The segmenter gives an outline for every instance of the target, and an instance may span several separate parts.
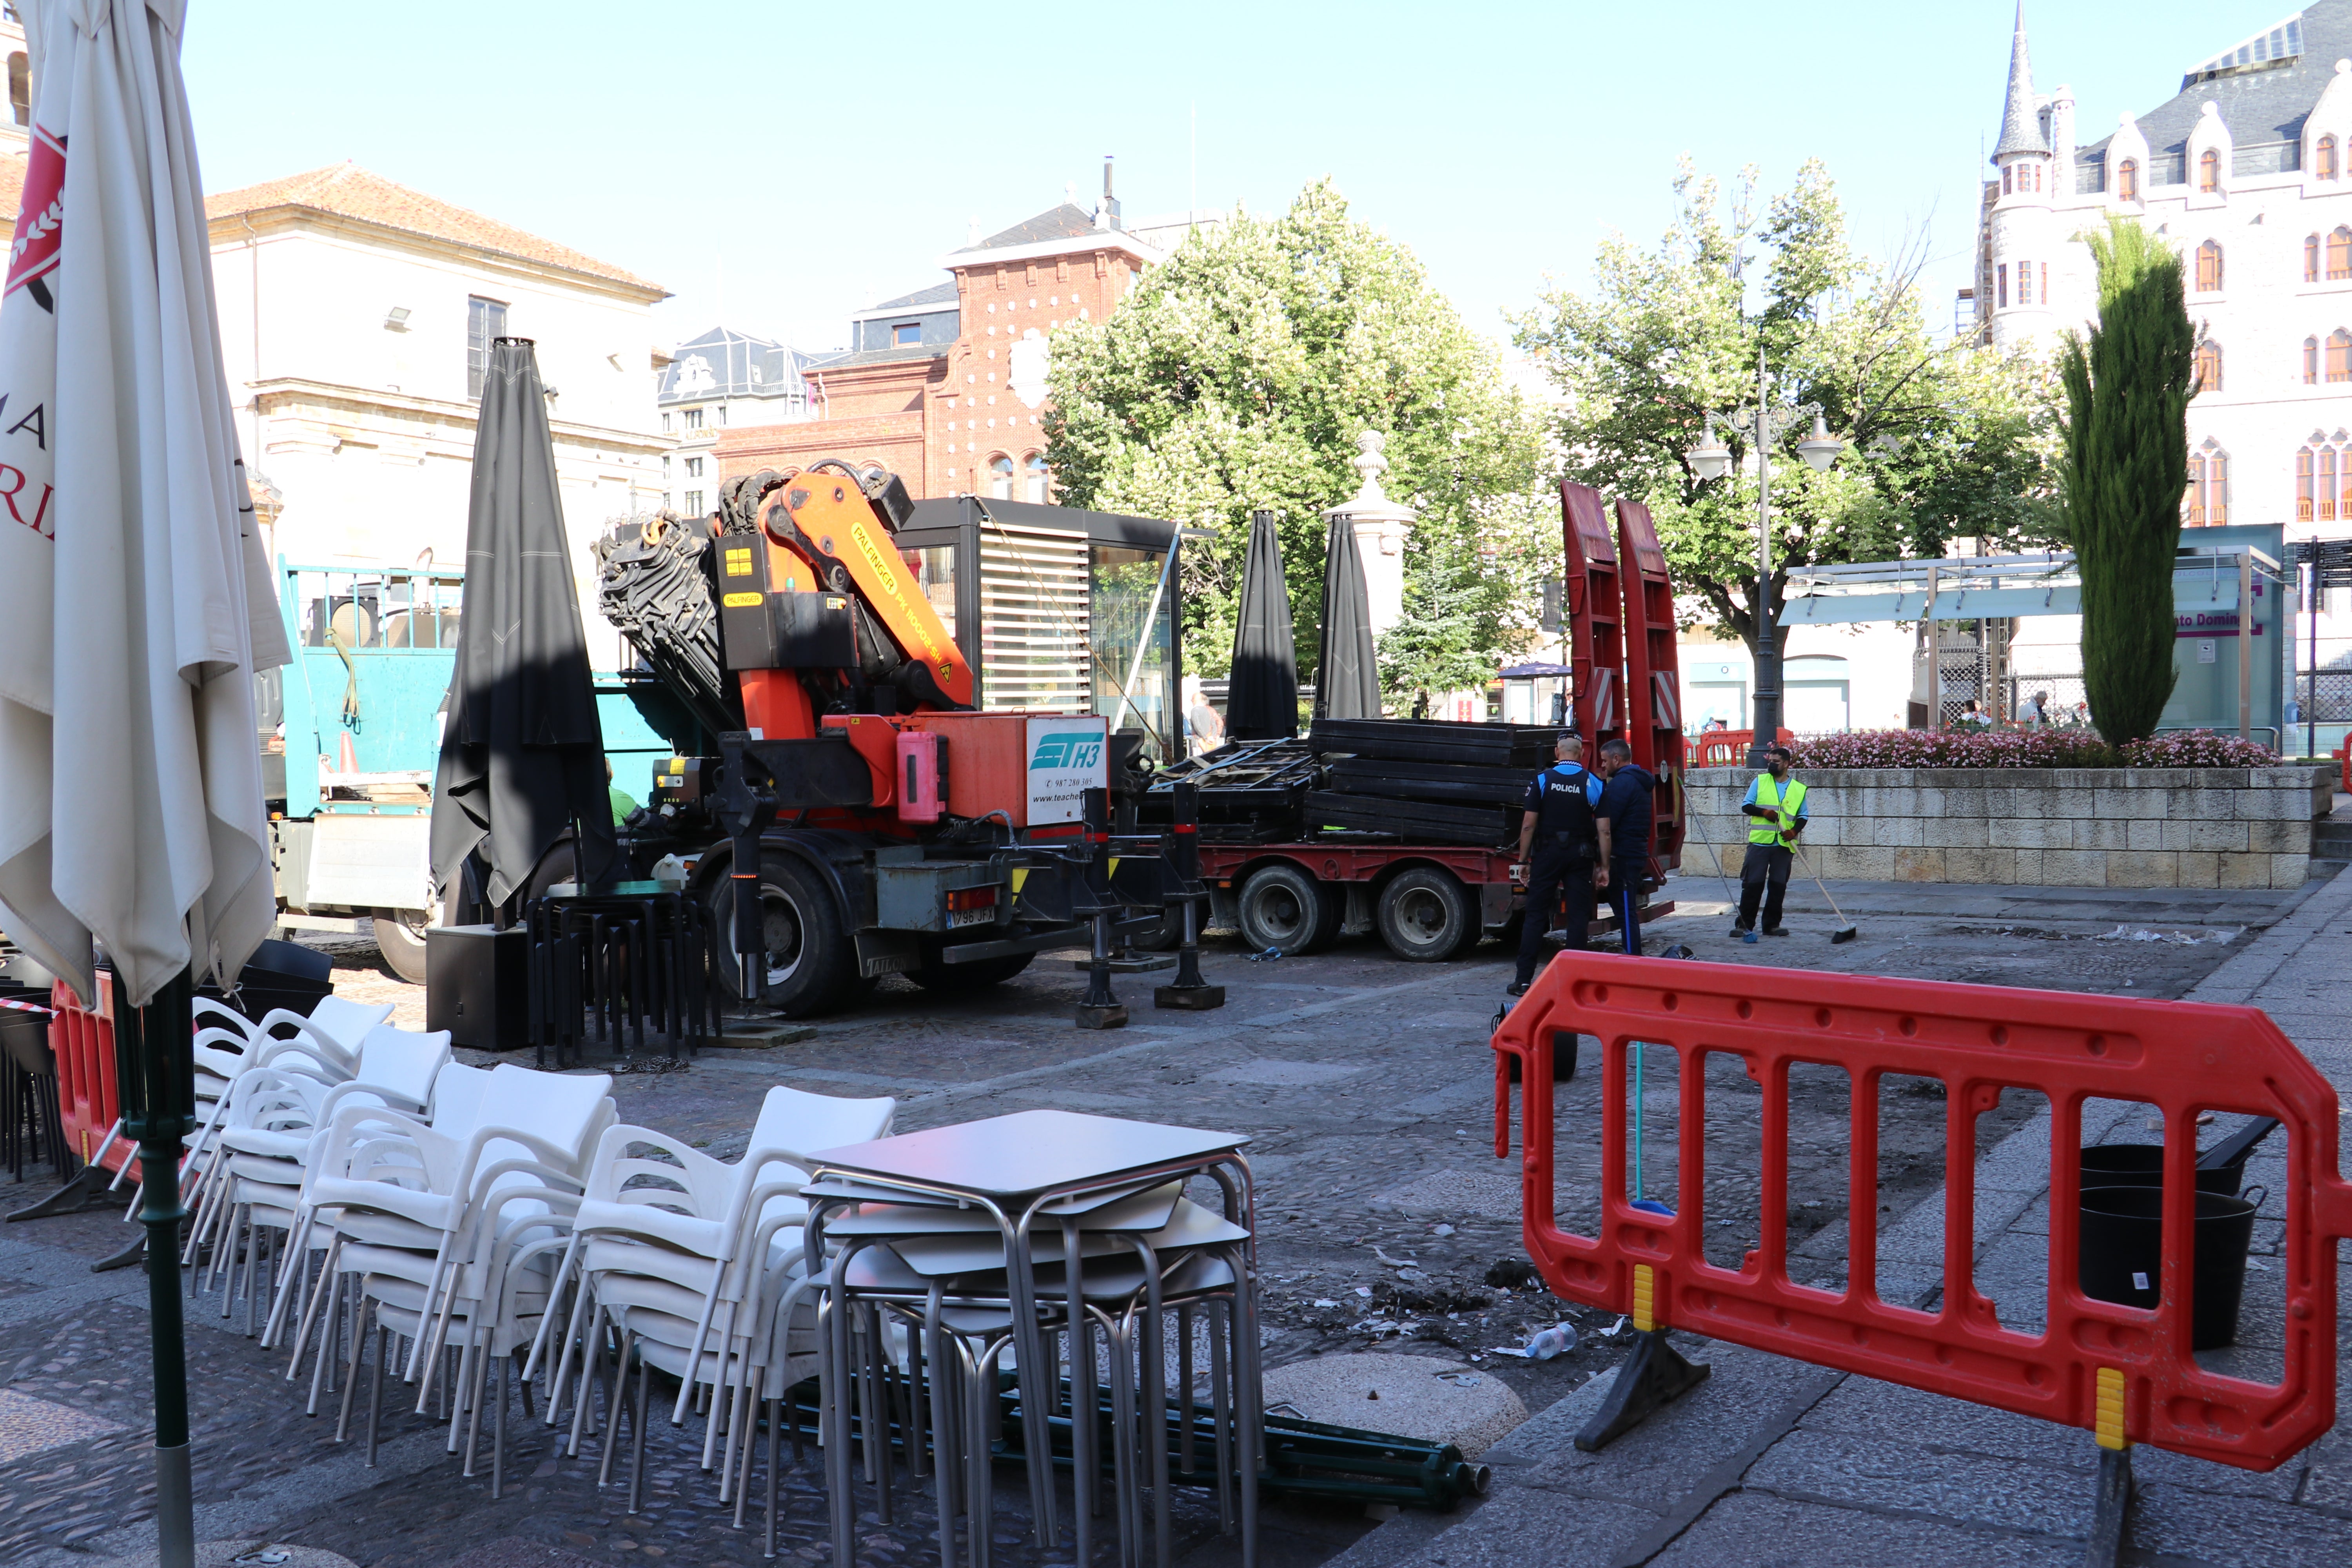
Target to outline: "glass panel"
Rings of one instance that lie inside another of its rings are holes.
[[[1163,762],[1176,760],[1181,753],[1171,749],[1171,611],[1166,551],[1094,544],[1092,551],[1092,710],[1108,717],[1112,729],[1140,726],[1150,734],[1149,749]]]
[[[1087,711],[1089,671],[1088,546],[1083,534],[1006,527],[985,520],[980,534],[982,708],[992,710]]]
[[[956,637],[955,546],[951,544],[919,548],[908,552],[918,583],[951,637]]]

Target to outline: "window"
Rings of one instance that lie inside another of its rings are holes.
[[[992,457],[989,462],[989,494],[993,499],[1013,500],[1013,463],[1010,457],[1003,454],[998,454]]]
[[[2005,263],[1997,267],[1997,308],[2006,308],[2009,302],[2009,268]]]
[[[1031,452],[1024,458],[1024,499],[1037,504],[1045,504],[1048,500],[1048,475],[1046,464],[1042,453]]]
[[[2136,159],[2125,159],[2120,163],[2117,174],[2117,195],[2120,201],[2137,203],[2139,199],[2139,166]]]
[[[2303,346],[2303,380],[2305,384],[2317,384],[2319,378],[2319,344],[2316,337],[2306,337]]]
[[[2326,342],[2326,378],[2328,383],[2352,382],[2352,333],[2339,328],[2331,333]]]
[[[2199,392],[2218,392],[2222,386],[2222,368],[2221,353],[2217,344],[2210,341],[2199,343],[2195,356],[2195,374],[2194,391]],[[689,461],[689,472],[695,471],[694,463]]]
[[[2317,453],[2316,498],[2316,514],[2319,520],[2332,520],[2336,516],[2337,474],[2339,452],[2333,447],[2322,447]]]
[[[467,355],[467,398],[480,399],[488,372],[492,346],[507,331],[507,305],[483,297],[471,297],[468,301]]]
[[[2002,170],[2002,189],[2004,196],[2012,193],[2014,189],[2014,165],[2005,165]]]
[[[2318,281],[2320,277],[2320,264],[2321,244],[2319,237],[2314,234],[2307,237],[2304,244],[2304,279],[2306,283]]]
[[[702,478],[704,459],[699,457],[689,457],[684,460],[685,475],[689,478]]]
[[[2210,239],[2200,244],[2196,253],[2196,289],[2205,292],[2219,291],[2222,289],[2223,268],[2221,248],[2216,241]]]
[[[666,411],[661,414],[661,427],[664,434],[671,433],[673,416],[670,412]]]
[[[703,428],[703,410],[698,406],[683,410],[683,426],[686,431],[696,431]]]
[[[669,479],[671,472],[671,457],[666,453],[661,458],[661,472],[665,482]]]
[[[2228,456],[2210,438],[2200,451],[2191,455],[2189,463],[2188,525],[2192,526],[2219,526],[2228,522]]]
[[[2218,149],[2208,148],[2200,154],[2199,162],[2199,189],[2201,194],[2215,194],[2220,190],[2219,160]]]
[[[2314,452],[2312,447],[2306,446],[2298,451],[2296,461],[2296,513],[2298,521],[2313,521],[2315,507],[2314,486]]]
[[[894,323],[892,330],[894,344],[899,346],[919,345],[921,333],[919,322]]]
[[[716,406],[714,411],[716,426],[724,427],[728,422],[728,410],[726,405],[722,404]]]
[[[2352,226],[2340,226],[2329,235],[2326,244],[2326,278],[2330,280],[2352,279]]]
[[[683,492],[683,511],[689,515],[701,515],[703,511],[703,492],[698,489],[689,489]]]
[[[2049,286],[2048,263],[2044,262],[2041,264],[2041,278],[2042,298],[2045,307],[2051,302],[2051,295]]]
[[[2315,150],[2315,176],[2323,181],[2335,181],[2337,177],[2337,141],[2332,134],[2320,137]]]
[[[7,62],[10,96],[14,124],[27,127],[31,122],[29,90],[28,58],[24,52],[9,54]]]
[[[2032,264],[2029,262],[2020,262],[2017,268],[2017,300],[2020,306],[2032,305],[2034,298],[2033,281],[2034,278]]]

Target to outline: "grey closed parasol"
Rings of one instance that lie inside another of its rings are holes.
[[[1255,510],[1244,563],[1225,716],[1225,735],[1230,740],[1263,740],[1294,736],[1297,729],[1297,679],[1294,631],[1273,511]]]
[[[1337,719],[1381,717],[1375,648],[1364,570],[1354,528],[1346,516],[1333,516],[1329,523],[1318,661],[1316,676],[1316,710],[1318,716]]]
[[[472,473],[463,612],[447,716],[436,778],[431,841],[434,879],[445,900],[457,897],[461,868],[478,849],[488,868],[481,896],[495,909],[529,889],[532,872],[564,829],[576,823],[582,835],[576,866],[583,881],[608,876],[616,856],[603,741],[558,490],[552,444],[533,343],[528,339],[496,339],[483,390]]]

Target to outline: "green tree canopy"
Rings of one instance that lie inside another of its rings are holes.
[[[2087,237],[2097,269],[2099,320],[2086,340],[2071,332],[2059,359],[2069,412],[2064,431],[2066,495],[2082,580],[2082,646],[2086,699],[2102,737],[2119,745],[2153,733],[2176,680],[2173,576],[2187,479],[2186,406],[2194,391],[2195,331],[2185,309],[2182,263],[2178,254],[2135,221],[2110,218],[2107,234]]]
[[[1228,224],[1195,231],[1103,321],[1065,328],[1053,341],[1047,457],[1066,504],[1167,518],[1215,535],[1185,546],[1186,668],[1222,674],[1228,661],[1250,510],[1277,512],[1302,676],[1316,658],[1327,525],[1321,514],[1356,492],[1355,437],[1369,428],[1387,435],[1387,493],[1421,513],[1406,549],[1408,606],[1443,607],[1435,624],[1382,640],[1382,668],[1391,689],[1493,675],[1511,619],[1545,569],[1539,555],[1522,547],[1540,525],[1541,425],[1503,377],[1497,350],[1469,331],[1406,247],[1352,217],[1330,180],[1308,185],[1279,218],[1237,212]]]
[[[1730,413],[1756,400],[1759,354],[1777,405],[1817,404],[1845,451],[1830,473],[1814,475],[1788,445],[1807,432],[1799,425],[1774,451],[1771,603],[1777,617],[1790,565],[1940,555],[1956,536],[2023,547],[2056,538],[2063,525],[2052,496],[2056,438],[2054,381],[2040,361],[1962,342],[1938,346],[1928,331],[1916,252],[1884,267],[1853,252],[1827,168],[1810,161],[1758,222],[1755,170],[1747,170],[1727,213],[1717,184],[1685,161],[1675,180],[1676,217],[1654,251],[1613,236],[1601,244],[1590,292],[1554,288],[1515,321],[1519,344],[1541,361],[1563,395],[1558,434],[1568,477],[1650,505],[1680,592],[1696,596],[1753,648],[1756,632],[1756,488],[1752,427],[1735,428]],[[1685,458],[1710,420],[1736,459],[1729,477],[1702,483]],[[1760,284],[1749,299],[1750,246],[1764,260]]]

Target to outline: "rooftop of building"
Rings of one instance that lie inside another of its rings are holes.
[[[2214,103],[2235,147],[2299,140],[2308,113],[2335,74],[2336,61],[2352,57],[2352,0],[2316,0],[2306,8],[2185,71],[2180,91],[2135,120],[2152,153],[2181,153],[2207,101]],[[2111,135],[2079,149],[2085,155],[2104,153]]]
[[[720,327],[676,345],[659,384],[656,400],[664,405],[732,397],[764,397],[797,395],[805,390],[799,373],[824,356],[796,350],[781,342]]]
[[[940,343],[894,346],[863,351],[845,352],[830,355],[816,356],[808,361],[805,369],[827,372],[872,365],[939,358],[947,353],[950,344]]]
[[[314,212],[451,243],[495,256],[529,261],[666,296],[659,285],[572,248],[392,182],[350,162],[206,196],[206,215],[214,220],[285,209]]]
[[[887,315],[903,315],[956,306],[958,299],[958,289],[955,281],[948,280],[889,300],[883,300],[853,314],[852,321],[867,320]]]

